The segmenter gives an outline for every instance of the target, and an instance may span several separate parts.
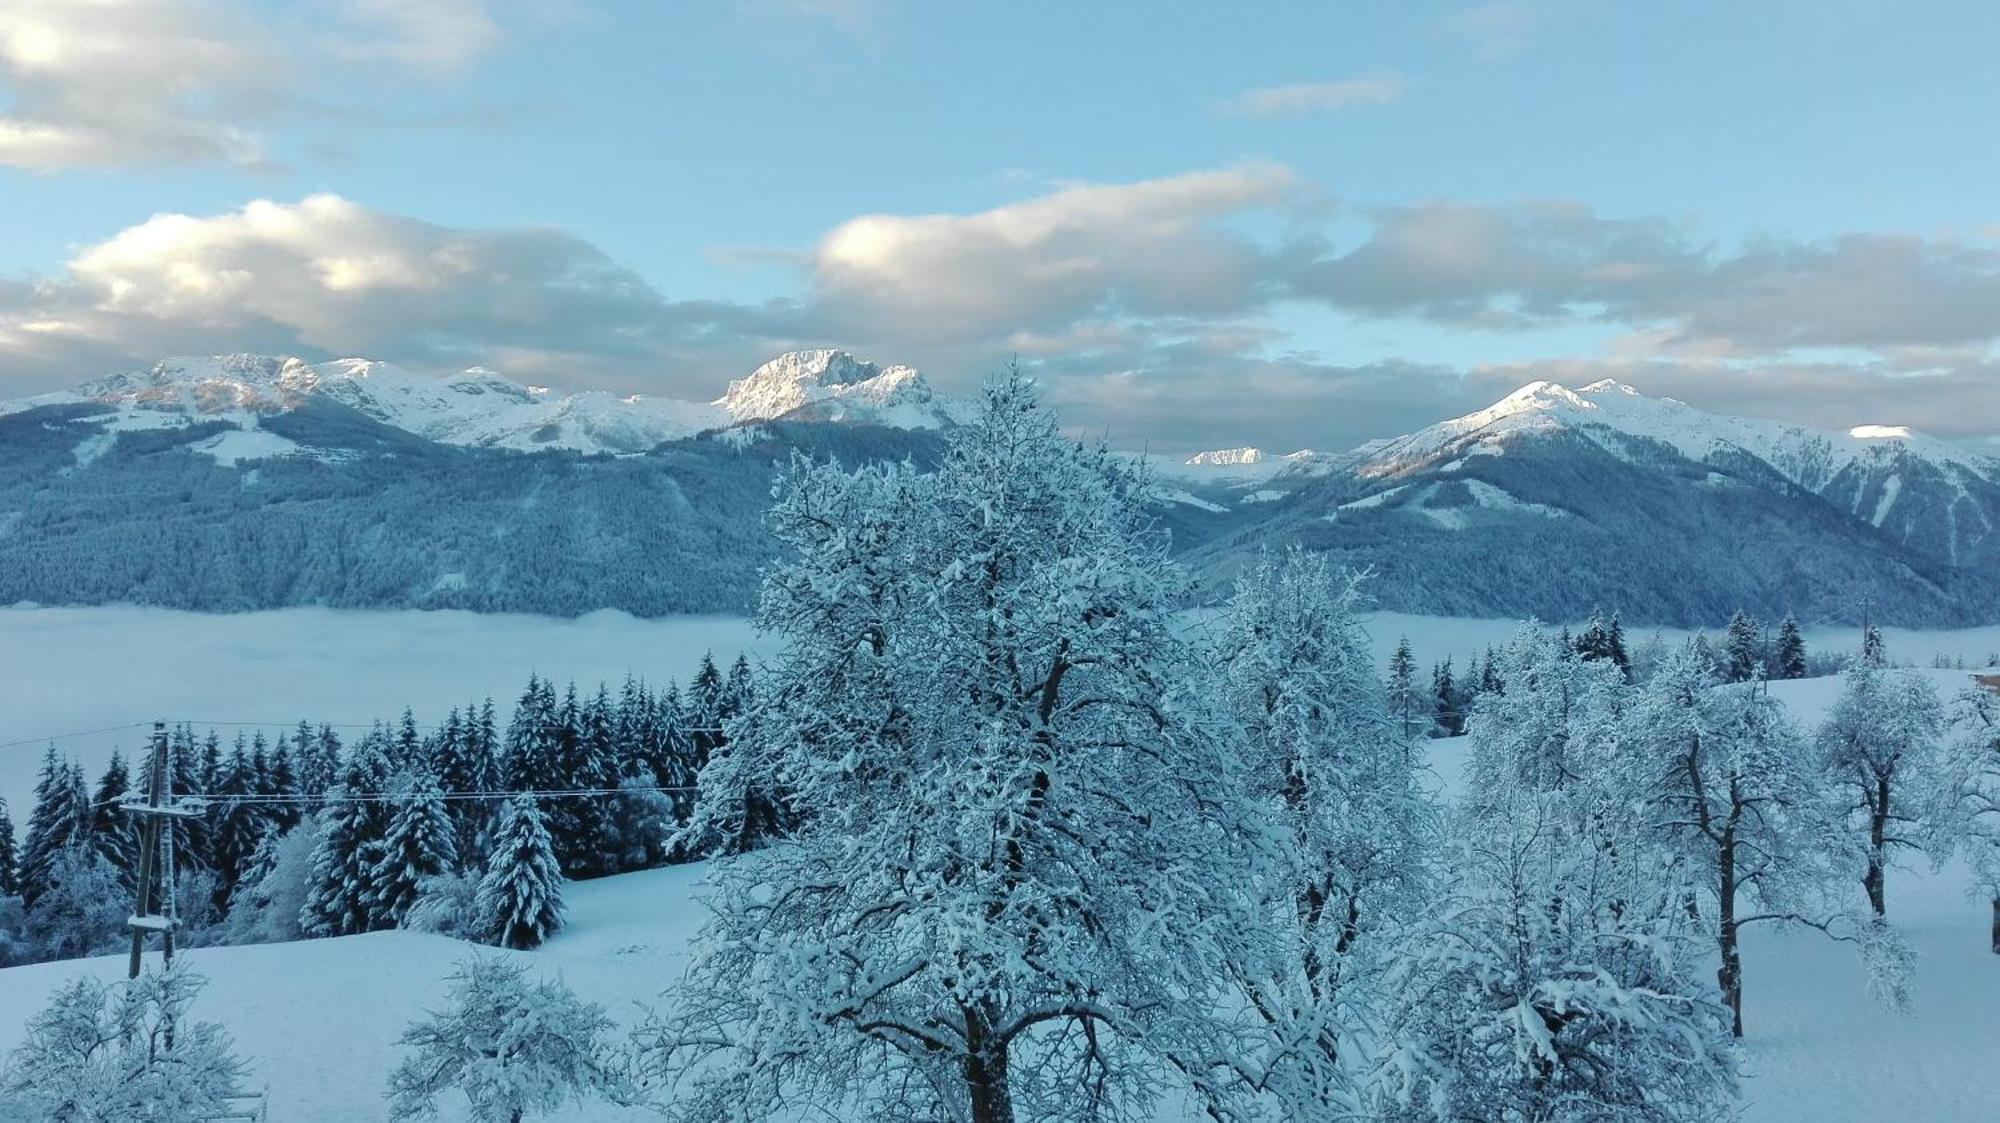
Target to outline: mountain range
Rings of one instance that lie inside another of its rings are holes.
[[[968,404],[935,392],[918,372],[825,349],[780,355],[705,402],[587,392],[559,396],[478,367],[438,380],[382,362],[243,355],[169,360],[60,393],[0,405],[0,603],[151,603],[213,611],[318,604],[579,613],[609,606],[643,614],[744,609],[770,547],[760,524],[773,473],[795,451],[844,460],[934,460],[944,430],[970,416]],[[1737,609],[1816,621],[1948,626],[2000,621],[2000,461],[1896,427],[1864,426],[1841,434],[1714,414],[1605,380],[1574,390],[1538,381],[1480,411],[1343,452],[1219,449],[1180,460],[1153,459],[1159,520],[1212,597],[1261,549],[1300,543],[1372,572],[1371,593],[1384,608],[1445,614],[1571,618],[1593,607],[1621,610],[1630,622],[1710,625]]]

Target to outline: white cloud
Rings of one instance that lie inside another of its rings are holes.
[[[827,314],[847,323],[876,324],[886,331],[932,340],[988,338],[1114,315],[1231,314],[1258,302],[1257,289],[1268,272],[1265,250],[1225,221],[1244,213],[1286,208],[1301,188],[1291,171],[1277,165],[1252,165],[1125,184],[1068,186],[1047,195],[972,215],[864,216],[845,222],[821,239],[810,262],[814,289]]]
[[[37,169],[182,162],[221,162],[253,166],[265,158],[253,125],[287,86],[274,43],[264,31],[216,5],[189,0],[0,0],[0,85],[13,99],[0,118],[0,164]]]
[[[482,0],[338,0],[339,17],[360,33],[335,38],[335,51],[348,58],[389,60],[418,70],[462,70],[495,48],[502,38],[501,30]]]
[[[1405,93],[1406,84],[1399,75],[1382,75],[1349,80],[1285,85],[1252,89],[1221,103],[1224,110],[1241,115],[1264,118],[1336,110],[1355,106],[1386,104],[1397,100]]]
[[[298,117],[320,90],[305,83],[315,64],[334,56],[428,74],[458,71],[495,47],[502,33],[480,0],[341,0],[333,12],[339,31],[301,16],[285,23],[253,18],[247,8],[220,0],[0,0],[0,92],[11,101],[0,112],[0,165],[39,170],[216,163],[247,167],[268,165],[273,126]]]

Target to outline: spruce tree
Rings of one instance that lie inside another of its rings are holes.
[[[1453,676],[1451,659],[1448,657],[1434,667],[1432,690],[1434,726],[1441,736],[1450,737],[1460,735],[1464,730],[1464,715],[1458,690]]]
[[[1795,616],[1788,614],[1782,623],[1773,662],[1771,678],[1793,680],[1805,678],[1807,672],[1805,647],[1799,624]]]
[[[14,827],[5,798],[0,795],[0,898],[10,897],[19,893],[17,842]]]
[[[1887,666],[1886,646],[1881,633],[1877,627],[1869,623],[1864,629],[1861,662],[1868,667],[1881,668]]]
[[[313,853],[306,898],[300,910],[299,925],[308,936],[334,936],[369,931],[382,925],[373,905],[372,876],[381,852],[379,844],[387,825],[382,804],[363,797],[381,794],[387,764],[381,748],[387,742],[378,730],[360,743],[344,771],[341,784],[322,819],[321,834]]]
[[[1416,731],[1419,700],[1416,678],[1416,666],[1407,636],[1399,637],[1398,645],[1390,661],[1386,695],[1389,712],[1396,719],[1405,738],[1413,737]]]
[[[425,879],[453,871],[457,866],[455,826],[447,812],[445,799],[436,779],[429,771],[420,769],[404,775],[395,790],[401,796],[369,877],[373,914],[381,924],[400,926],[418,897]]]
[[[20,859],[19,888],[25,905],[30,909],[50,886],[53,867],[64,849],[89,842],[91,818],[89,798],[80,769],[59,759],[52,744],[46,749],[35,789],[35,802]]]
[[[565,912],[563,902],[564,880],[544,818],[533,797],[519,794],[505,805],[495,831],[494,845],[477,892],[475,909],[482,929],[495,945],[522,950],[535,948],[562,926]]]
[[[1727,682],[1747,682],[1756,677],[1764,666],[1763,647],[1757,623],[1740,611],[1732,615],[1727,627],[1724,645],[1724,660],[1723,669]]]
[[[99,782],[92,802],[91,835],[93,848],[119,873],[121,880],[130,884],[136,867],[137,845],[132,818],[121,806],[122,799],[130,790],[130,773],[122,754],[115,749]]]

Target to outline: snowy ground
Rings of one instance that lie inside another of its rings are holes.
[[[0,681],[11,685],[0,716],[0,741],[166,716],[219,720],[364,720],[412,705],[423,717],[474,694],[506,701],[532,669],[580,680],[687,677],[705,649],[729,659],[753,639],[745,621],[730,619],[642,621],[611,613],[574,621],[445,613],[341,613],[307,610],[219,617],[136,609],[0,610]],[[1888,886],[1891,914],[1919,952],[1913,1009],[1905,1015],[1885,1012],[1870,1001],[1852,951],[1810,933],[1755,931],[1746,939],[1747,1119],[1756,1123],[1888,1119],[1949,1123],[2000,1118],[2000,958],[1987,953],[1987,904],[1967,897],[1963,870],[1897,870]],[[398,1055],[394,1040],[406,1023],[440,998],[450,966],[471,954],[503,954],[407,932],[304,943],[189,951],[187,960],[212,979],[199,1014],[228,1026],[272,1093],[273,1119],[382,1119],[381,1088]],[[572,887],[572,928],[528,958],[630,1024],[685,963],[687,942],[701,922],[698,867],[624,876]],[[63,981],[85,971],[117,978],[124,962],[113,958],[0,970],[0,1055],[18,1043],[22,1022]],[[1407,633],[1422,659],[1477,650],[1512,633],[1513,623],[1383,615],[1370,628],[1383,654]],[[1940,649],[1979,662],[2000,642],[2000,628],[1967,633],[1889,633],[1891,654],[1921,662]],[[1838,680],[1814,679],[1771,688],[1809,728],[1834,698]],[[23,817],[25,785],[41,749],[38,743],[0,751],[0,784]],[[1443,785],[1453,788],[1467,747],[1462,740],[1435,743],[1434,766]],[[620,1120],[651,1117],[604,1108],[564,1118]],[[1967,681],[1961,672],[1929,672],[1947,693]],[[1851,647],[1852,634],[1808,636],[1811,643]],[[62,747],[102,752],[109,741],[86,739]]]

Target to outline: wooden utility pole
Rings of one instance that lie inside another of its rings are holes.
[[[175,802],[171,790],[171,747],[164,722],[155,722],[153,728],[147,793],[144,803],[127,801],[123,808],[140,819],[139,867],[137,871],[133,912],[128,921],[132,934],[127,977],[138,978],[147,932],[161,932],[164,961],[170,964],[175,951],[174,930],[176,922],[174,840],[171,820],[197,814],[196,807]],[[155,912],[155,897],[160,907]]]

